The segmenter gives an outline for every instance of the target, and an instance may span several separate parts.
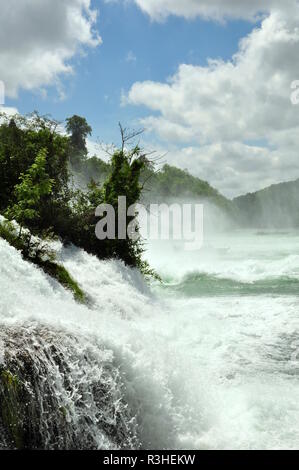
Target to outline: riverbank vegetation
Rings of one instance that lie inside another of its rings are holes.
[[[88,154],[86,140],[92,130],[84,118],[77,116],[67,119],[66,134],[57,122],[47,117],[42,117],[35,113],[26,117],[17,115],[12,118],[2,115],[0,129],[0,213],[6,220],[18,223],[18,235],[14,233],[8,225],[0,227],[0,235],[12,245],[21,251],[24,258],[37,264],[64,284],[71,285],[76,297],[82,300],[83,295],[65,271],[51,258],[51,254],[43,243],[38,249],[33,239],[46,240],[57,238],[66,245],[71,243],[102,259],[116,258],[124,261],[128,266],[137,268],[146,276],[155,275],[143,257],[143,245],[140,236],[133,239],[98,240],[94,231],[99,218],[95,217],[96,208],[101,204],[111,204],[117,213],[119,196],[126,196],[128,205],[133,205],[140,200],[142,189],[141,175],[147,164],[147,158],[138,144],[130,145],[138,133],[130,133],[121,127],[122,143],[120,149],[114,148],[109,164],[94,159],[87,159]],[[82,174],[89,182],[81,189],[73,182]],[[133,218],[127,217],[127,227]]]

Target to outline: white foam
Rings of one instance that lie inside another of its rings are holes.
[[[32,322],[60,329],[97,343],[113,355],[113,360],[120,369],[126,389],[126,399],[136,414],[143,446],[147,448],[202,448],[209,449],[232,448],[298,448],[299,430],[299,384],[295,374],[297,365],[292,356],[299,332],[298,299],[290,297],[280,298],[261,297],[185,299],[160,298],[153,296],[138,274],[117,261],[101,262],[81,251],[73,248],[61,251],[61,260],[93,300],[90,308],[77,304],[69,293],[35,267],[23,261],[18,253],[5,242],[0,240],[0,322],[4,325],[23,325]],[[282,268],[291,271],[287,257],[272,263],[280,263],[277,273]],[[259,261],[264,273],[268,270],[267,264]],[[294,271],[298,261],[291,253]],[[182,269],[189,270],[188,259]],[[248,271],[249,262],[243,269]]]

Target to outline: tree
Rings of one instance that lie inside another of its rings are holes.
[[[144,153],[138,144],[130,147],[130,144],[139,136],[143,133],[143,130],[135,131],[129,131],[119,124],[121,135],[121,148],[114,151],[111,157],[111,172],[104,184],[102,192],[98,192],[99,196],[99,203],[109,204],[114,208],[116,225],[116,234],[118,234],[118,208],[119,196],[125,196],[127,207],[133,206],[139,202],[142,194],[143,186],[141,182],[141,177],[142,173],[149,164],[148,154]],[[128,237],[124,239],[109,240],[108,249],[109,257],[115,257],[123,260],[127,265],[139,268],[144,275],[159,278],[156,274],[142,258],[144,252],[143,243],[140,235],[138,238],[139,230],[139,226],[135,224],[136,238],[132,239]],[[134,216],[126,216],[126,228],[134,220]],[[93,195],[95,189],[93,188]]]
[[[0,136],[0,212],[4,213],[8,207],[12,207],[16,202],[15,188],[20,182],[20,174],[25,174],[35,161],[37,154],[43,149],[47,150],[46,172],[53,181],[51,195],[43,198],[39,207],[40,217],[35,223],[35,229],[39,225],[40,233],[53,227],[57,233],[64,233],[68,230],[66,222],[70,212],[69,203],[71,196],[69,185],[69,171],[68,167],[69,151],[69,138],[58,133],[58,122],[46,116],[41,117],[36,112],[27,116],[16,116],[12,119],[6,115],[1,115]]]
[[[65,119],[67,123],[66,128],[69,135],[70,133],[71,151],[70,160],[72,165],[76,168],[80,167],[82,160],[86,159],[88,151],[87,152],[86,142],[87,136],[92,134],[92,129],[87,122],[86,119],[77,115],[75,115],[70,118]]]
[[[49,176],[46,171],[47,159],[47,150],[42,148],[37,155],[34,162],[25,174],[23,172],[20,177],[20,183],[15,186],[15,190],[14,192],[16,201],[14,205],[6,211],[7,219],[14,220],[19,224],[20,228],[19,236],[21,236],[23,227],[28,227],[32,230],[35,221],[39,221],[40,215],[41,200],[46,196],[50,195],[54,182]]]
[[[69,241],[102,259],[117,258],[122,260],[129,266],[139,268],[146,276],[155,274],[149,267],[148,263],[142,259],[143,249],[143,243],[140,237],[138,239],[138,226],[136,226],[136,238],[118,238],[118,209],[119,196],[126,196],[127,207],[133,206],[139,202],[143,187],[140,181],[141,174],[147,163],[146,155],[138,145],[134,145],[130,148],[130,140],[138,136],[140,132],[129,133],[120,126],[122,138],[122,146],[112,152],[110,162],[110,171],[103,186],[91,180],[87,192],[77,191],[72,205],[73,211],[72,229],[69,233]],[[109,239],[99,240],[95,234],[95,229],[99,220],[95,215],[97,207],[102,204],[108,204],[112,206],[115,212],[115,239]],[[134,220],[134,216],[126,216],[126,228]]]

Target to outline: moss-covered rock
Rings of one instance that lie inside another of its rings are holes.
[[[4,425],[8,431],[10,441],[14,444],[17,449],[23,449],[24,445],[24,408],[22,400],[22,390],[23,386],[17,376],[13,374],[8,370],[2,369],[0,373],[0,386],[1,408],[1,412]]]
[[[63,266],[55,262],[49,261],[44,261],[40,260],[37,264],[48,274],[55,279],[64,287],[69,290],[73,293],[75,298],[78,302],[83,303],[87,300],[84,293],[77,283]]]

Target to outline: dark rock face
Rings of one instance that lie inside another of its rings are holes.
[[[0,338],[0,448],[5,449],[126,449],[138,448],[137,424],[133,414],[125,402],[121,374],[110,351],[84,338],[75,337],[63,332],[32,324],[13,327],[1,327]]]

